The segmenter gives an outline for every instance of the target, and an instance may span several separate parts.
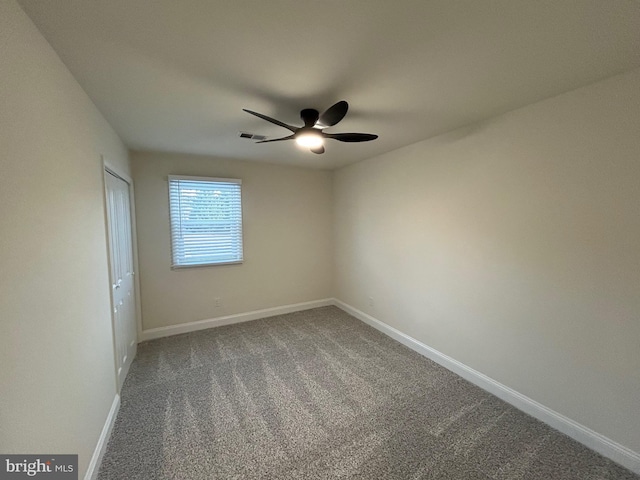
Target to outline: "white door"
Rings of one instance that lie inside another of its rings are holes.
[[[107,209],[110,256],[110,272],[112,295],[112,313],[117,382],[120,390],[132,361],[136,354],[137,340],[136,313],[136,297],[134,288],[133,251],[129,189],[129,184],[107,170],[105,176],[106,181]]]

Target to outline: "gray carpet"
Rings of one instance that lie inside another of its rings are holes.
[[[99,474],[99,479],[331,479],[336,478],[389,479],[640,479],[635,475],[483,391],[336,308],[327,307],[141,343],[122,392],[122,404]]]

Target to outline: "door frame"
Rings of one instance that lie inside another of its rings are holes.
[[[116,389],[118,393],[120,389],[118,384],[116,350],[114,324],[114,305],[112,284],[114,283],[111,277],[111,247],[109,237],[108,196],[106,180],[106,175],[111,174],[122,180],[128,185],[129,193],[130,213],[132,244],[132,256],[134,272],[134,294],[136,325],[136,343],[140,342],[142,327],[142,320],[140,296],[140,281],[137,242],[137,235],[135,211],[135,202],[133,182],[132,178],[119,168],[115,166],[103,155],[101,155],[102,163],[103,204],[104,210],[105,233],[107,256],[107,263],[109,282],[108,287],[110,302],[110,315],[112,331],[112,337],[114,353],[114,365]]]

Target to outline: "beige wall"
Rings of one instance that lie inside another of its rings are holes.
[[[143,329],[172,325],[261,309],[327,298],[332,295],[331,172],[325,171],[177,154],[145,153],[132,153],[132,165],[135,189],[140,271]],[[244,264],[202,267],[171,270],[171,249],[169,224],[167,178],[169,174],[242,178],[244,241]],[[214,297],[221,298],[222,307],[215,307]]]
[[[469,127],[336,171],[334,187],[335,201],[336,297],[535,400],[640,453],[640,99],[640,69]]]
[[[104,217],[101,153],[122,170],[128,173],[128,156],[125,147],[35,27],[13,0],[0,2],[0,389],[0,453],[79,453],[80,474],[86,469],[115,395],[115,386]]]

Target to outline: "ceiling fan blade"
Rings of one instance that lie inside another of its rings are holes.
[[[274,139],[270,139],[262,140],[255,143],[264,143],[280,141],[293,139],[294,137],[294,135],[290,135],[288,136]]]
[[[300,111],[300,116],[304,123],[304,127],[313,127],[318,120],[319,116],[319,112],[314,109],[304,109]]]
[[[346,114],[348,110],[348,103],[344,100],[336,103],[330,107],[324,112],[319,116],[319,122],[324,126],[329,127],[335,125],[343,119]]]
[[[260,118],[272,123],[283,127],[293,132],[294,132],[298,129],[297,128],[280,121],[259,113],[257,112],[246,109],[242,110]]]
[[[323,133],[323,137],[345,142],[360,142],[371,141],[377,139],[378,135],[373,134],[361,133]]]
[[[311,148],[310,150],[314,153],[318,154],[322,154],[326,151],[325,150],[324,146],[320,146],[316,148]]]

